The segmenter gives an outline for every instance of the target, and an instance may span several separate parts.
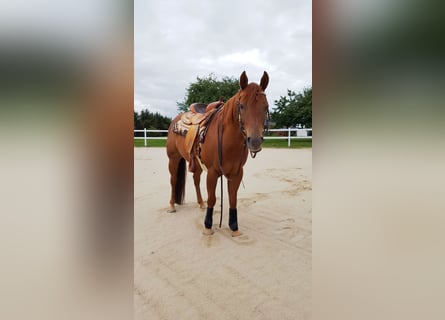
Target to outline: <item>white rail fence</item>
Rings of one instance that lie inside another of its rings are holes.
[[[291,139],[312,139],[312,128],[296,129],[298,128],[289,128],[287,129],[269,129],[269,132],[287,132],[287,135],[277,136],[264,136],[264,139],[288,139],[288,147],[290,147]],[[134,130],[134,132],[143,132],[145,136],[141,137],[134,137],[134,139],[143,139],[145,148],[147,145],[147,140],[151,139],[166,140],[168,136],[156,137],[147,135],[150,133],[168,133],[168,130],[149,130],[144,128],[139,130]],[[295,132],[294,136],[291,132]]]

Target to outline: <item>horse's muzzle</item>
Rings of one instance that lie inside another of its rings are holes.
[[[249,148],[251,152],[257,152],[261,151],[262,147],[262,143],[264,140],[264,138],[260,136],[255,136],[257,137],[247,137],[247,143]]]

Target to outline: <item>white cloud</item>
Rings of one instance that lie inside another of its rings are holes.
[[[258,49],[249,50],[242,52],[238,52],[222,56],[218,59],[222,62],[232,62],[241,65],[252,65],[256,67],[266,69],[270,72],[274,71],[275,68],[270,64],[266,60],[265,54]]]
[[[205,68],[209,70],[215,70],[234,69],[242,71],[246,68],[252,67],[259,70],[263,69],[269,72],[273,72],[276,68],[268,62],[267,59],[266,54],[262,52],[258,49],[251,49],[253,50],[240,51],[222,55],[215,58],[207,57],[200,57],[199,62],[201,68]]]
[[[311,0],[293,1],[289,0],[273,1],[228,0],[217,2],[210,2],[202,0],[190,0],[186,2],[178,0],[135,0],[135,110],[141,106],[150,106],[151,111],[158,111],[165,115],[174,116],[177,109],[176,102],[184,99],[187,86],[199,76],[205,76],[214,73],[217,77],[228,76],[238,77],[244,69],[247,73],[250,81],[258,82],[264,70],[269,71],[270,81],[267,92],[270,105],[273,107],[273,101],[286,94],[288,89],[299,91],[311,84],[312,54],[311,31]]]

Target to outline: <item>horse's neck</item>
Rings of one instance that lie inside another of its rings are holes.
[[[244,139],[242,134],[238,117],[238,107],[237,102],[238,98],[238,94],[237,94],[231,98],[225,103],[224,108],[225,108],[224,113],[224,132],[232,137],[238,137],[239,135],[239,140],[242,145]]]
[[[236,95],[229,99],[225,104],[224,108],[226,109],[224,112],[224,122],[225,126],[231,126],[236,127],[234,126],[239,126],[238,114],[237,105],[238,94],[236,94]]]

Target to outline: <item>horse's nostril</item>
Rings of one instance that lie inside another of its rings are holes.
[[[264,137],[261,137],[261,141],[263,142],[264,141]]]
[[[247,138],[247,142],[249,146],[250,149],[254,149],[255,150],[261,148],[261,146],[263,139],[261,136],[252,136]]]

